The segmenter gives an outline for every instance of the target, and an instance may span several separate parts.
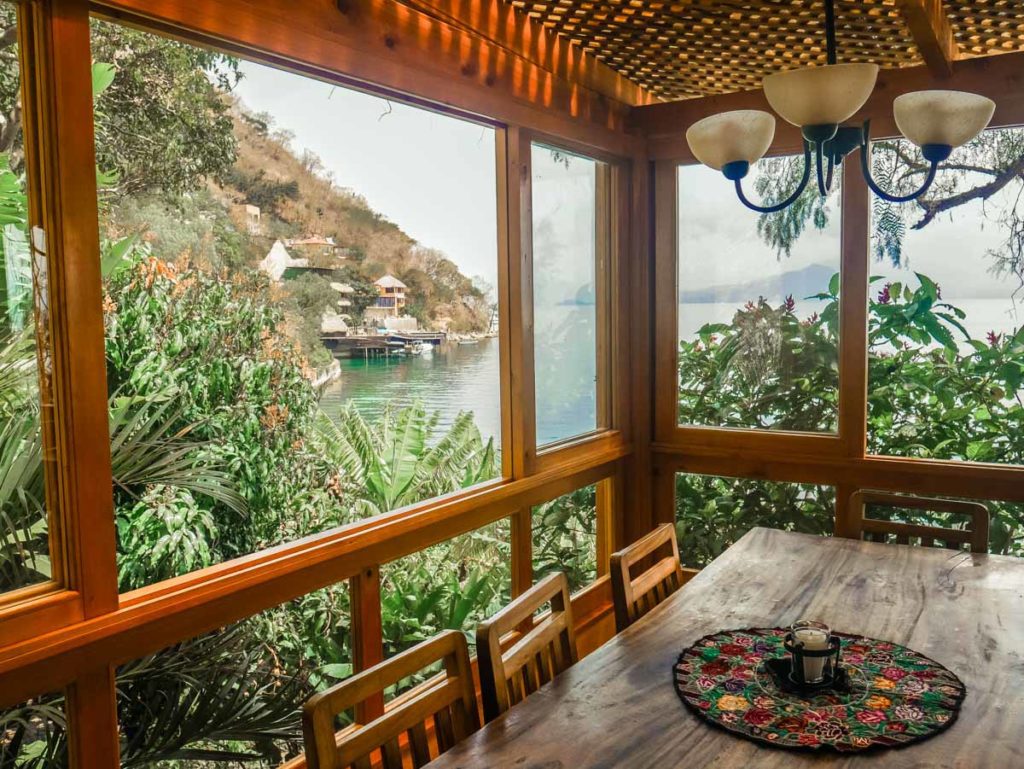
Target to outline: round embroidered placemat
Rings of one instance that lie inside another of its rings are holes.
[[[901,645],[837,632],[841,640],[841,659],[850,676],[849,692],[828,691],[805,697],[783,691],[765,665],[766,660],[786,656],[783,644],[786,628],[752,628],[723,631],[703,637],[681,654],[673,669],[675,686],[682,701],[700,717],[735,734],[767,745],[792,749],[850,751],[900,747],[929,738],[949,727],[955,720],[966,692],[964,684],[949,669]]]

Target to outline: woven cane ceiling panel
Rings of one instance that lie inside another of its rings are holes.
[[[965,56],[982,56],[1024,50],[1024,0],[962,0],[954,3],[950,2],[945,4],[950,16],[961,54]]]
[[[760,88],[761,78],[775,71],[825,62],[824,11],[821,0],[767,1],[717,0],[506,0],[535,20],[572,41],[626,77],[663,99],[674,100]],[[839,60],[845,62],[874,62],[886,69],[922,64],[922,59],[895,0],[839,0],[836,7]],[[946,3],[963,56],[981,55],[1024,48],[1024,0],[959,0]]]

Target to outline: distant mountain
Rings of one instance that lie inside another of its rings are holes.
[[[797,300],[826,291],[830,279],[837,270],[826,265],[813,264],[800,269],[740,283],[714,285],[696,289],[689,289],[685,286],[680,286],[679,301],[686,304],[744,302],[763,296],[770,301],[780,300],[791,294]]]

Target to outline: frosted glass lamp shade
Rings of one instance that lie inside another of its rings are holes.
[[[947,90],[929,90],[903,94],[893,101],[894,120],[902,134],[917,146],[932,145],[944,145],[955,148],[973,139],[987,126],[995,111],[995,103],[989,98],[972,93]]]
[[[775,118],[768,112],[757,110],[737,110],[718,114],[702,119],[690,126],[686,133],[687,142],[696,159],[710,168],[721,170],[726,164],[742,161],[752,164],[761,158],[771,145],[775,130]]]
[[[766,97],[773,110],[786,121],[797,126],[838,125],[853,116],[864,104],[874,88],[879,68],[876,64],[862,63],[847,63],[805,68],[775,73],[764,78],[763,89]]]

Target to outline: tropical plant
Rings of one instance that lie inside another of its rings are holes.
[[[532,512],[533,567],[535,581],[558,570],[566,573],[571,590],[578,590],[596,579],[597,561],[596,543],[597,517],[596,486],[584,487],[535,507]]]
[[[470,412],[460,412],[445,435],[432,441],[440,414],[429,414],[419,402],[403,409],[387,408],[375,424],[369,424],[352,403],[345,406],[337,419],[319,418],[317,427],[330,455],[339,464],[342,489],[357,499],[355,509],[360,517],[368,517],[422,500],[439,496],[493,478],[498,470],[492,438],[484,442]]]

